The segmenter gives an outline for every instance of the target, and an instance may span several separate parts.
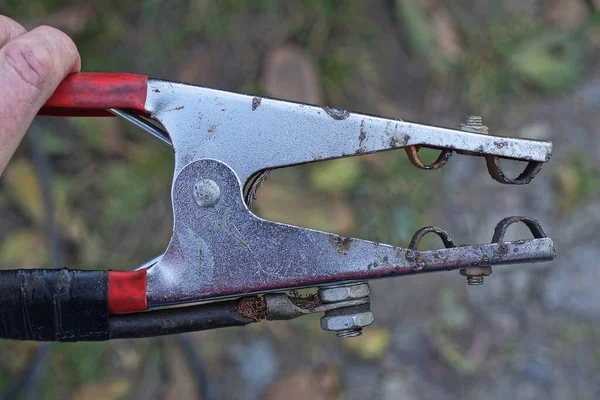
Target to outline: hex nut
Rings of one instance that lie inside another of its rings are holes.
[[[462,276],[488,276],[492,273],[492,269],[491,266],[471,266],[469,267],[461,268],[459,272]]]
[[[370,293],[369,285],[366,283],[360,283],[356,284],[352,284],[328,287],[320,288],[318,292],[319,297],[323,303],[331,303],[367,297]]]
[[[320,323],[322,329],[330,331],[338,331],[361,328],[369,325],[374,322],[374,314],[370,311],[353,314],[330,316],[325,316],[321,318]]]

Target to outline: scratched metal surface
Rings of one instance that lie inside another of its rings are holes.
[[[363,240],[343,237],[314,230],[263,220],[252,214],[245,204],[239,179],[227,165],[215,160],[199,160],[186,165],[176,177],[173,187],[174,233],[166,253],[158,263],[149,269],[147,295],[150,306],[154,306],[303,286],[312,286],[332,281],[361,280],[387,276],[447,270],[476,265],[490,265],[542,261],[554,258],[553,242],[548,237],[506,243],[459,247],[432,251],[416,251]],[[199,206],[194,194],[196,183],[209,179],[220,188],[220,200],[213,206]]]
[[[196,86],[157,80],[149,80],[146,107],[153,117],[162,123],[170,135],[175,149],[175,175],[190,162],[203,158],[213,158],[224,162],[234,170],[242,182],[260,170],[347,156],[359,155],[417,145],[494,155],[528,161],[547,162],[551,154],[552,146],[550,142],[489,135],[431,126],[334,109],[222,91]]]

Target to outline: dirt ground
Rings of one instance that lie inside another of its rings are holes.
[[[84,71],[118,71],[318,104],[456,128],[466,114],[479,114],[493,134],[551,140],[554,145],[553,157],[531,184],[519,187],[499,185],[489,177],[483,159],[455,154],[441,171],[426,171],[413,168],[403,150],[276,170],[259,191],[255,211],[260,217],[405,247],[416,229],[432,224],[448,230],[457,243],[489,243],[496,223],[511,214],[537,218],[556,245],[557,257],[554,262],[497,267],[480,287],[469,287],[457,271],[371,282],[374,323],[360,338],[340,339],[320,329],[318,315],[285,322],[273,322],[160,339],[41,346],[31,343],[0,341],[0,396],[10,391],[33,364],[40,366],[19,389],[22,398],[75,399],[199,398],[203,387],[213,399],[540,399],[600,399],[600,292],[596,287],[600,265],[600,143],[597,132],[600,121],[600,18],[596,1],[520,1],[384,0],[222,1],[199,0],[133,3],[95,0],[82,5],[75,2],[5,0],[0,11],[32,27],[46,22],[70,33],[80,48]],[[170,151],[116,119],[73,119],[39,118],[0,181],[0,262],[3,268],[54,267],[128,269],[163,251],[171,235],[170,185],[173,157]],[[56,218],[55,235],[48,241],[48,225],[34,156],[40,149],[48,160]],[[513,238],[524,238],[527,230],[513,229]],[[508,164],[507,171],[516,173],[520,165]]]

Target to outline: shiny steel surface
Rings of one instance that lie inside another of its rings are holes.
[[[551,154],[552,146],[551,142],[496,136],[420,124],[350,112],[343,110],[302,104],[223,91],[178,83],[149,79],[146,108],[154,119],[159,120],[169,133],[175,149],[175,176],[190,162],[204,158],[221,160],[233,169],[242,183],[255,173],[261,170],[334,158],[365,154],[411,146],[424,146],[472,153],[476,155],[492,155],[527,161],[547,162]]]

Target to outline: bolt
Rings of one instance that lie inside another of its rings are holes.
[[[361,298],[368,297],[370,292],[368,283],[349,283],[351,284],[346,284],[330,286],[319,288],[318,293],[319,297],[323,303],[332,303]]]
[[[464,131],[469,132],[484,134],[488,134],[488,127],[482,124],[482,117],[475,115],[467,115],[465,122],[459,125],[459,128]]]
[[[472,286],[478,285],[482,285],[484,282],[484,276],[467,276],[467,281],[468,285],[474,285]]]
[[[356,306],[336,308],[326,311],[320,322],[322,330],[334,331],[338,337],[354,337],[362,335],[362,328],[373,323],[374,317],[370,309],[370,304],[368,303]],[[318,293],[320,300],[325,304],[334,305],[337,303],[359,299],[368,299],[370,292],[368,283],[364,282],[352,283],[335,285],[319,288]]]
[[[216,182],[212,180],[208,179],[202,179],[197,182],[194,186],[193,191],[193,195],[194,199],[198,206],[205,208],[213,207],[219,202],[220,198],[220,189]]]
[[[334,309],[326,311],[320,322],[321,327],[323,330],[334,331],[338,337],[353,337],[361,335],[363,327],[367,326],[373,323],[374,319],[373,313],[371,312],[369,303],[361,305]]]
[[[362,335],[362,328],[359,328],[355,329],[351,329],[339,331],[336,334],[337,337],[346,338],[353,337],[357,337]]]
[[[472,126],[481,126],[482,124],[482,117],[475,115],[467,115],[467,119],[466,120],[465,125]]]
[[[492,272],[491,266],[482,266],[480,267],[474,266],[471,267],[461,268],[459,273],[467,278],[467,284],[474,286],[483,284],[485,276],[489,276]]]

